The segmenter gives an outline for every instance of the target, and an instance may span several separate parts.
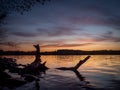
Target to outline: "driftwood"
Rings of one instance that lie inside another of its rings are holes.
[[[71,70],[75,71],[76,70],[83,64],[91,57],[89,56],[87,56],[87,57],[82,60],[81,60],[73,67],[63,67],[57,68],[55,69],[64,70]]]
[[[38,74],[40,70],[41,71],[44,71],[49,68],[45,66],[46,62],[42,63],[41,62],[40,56],[41,58],[40,53],[40,46],[39,45],[35,45],[33,46],[37,49],[36,50],[35,60],[30,64],[23,69],[21,74],[29,74],[27,73],[32,74]]]
[[[91,56],[87,56],[87,57],[82,60],[81,60],[73,67],[63,67],[57,68],[55,69],[64,70],[68,70],[73,71],[78,79],[80,80],[81,84],[79,85],[88,86],[86,85],[90,83],[84,79],[86,78],[82,76],[77,69],[87,61],[90,57]]]
[[[35,59],[32,63],[27,66],[22,70],[22,74],[27,74],[25,73],[29,74],[27,73],[32,73],[32,74],[38,71],[44,71],[49,68],[45,66],[46,62],[42,63],[41,62],[40,56],[41,58],[40,53],[40,46],[38,45],[34,45],[35,49],[36,47],[36,52]],[[76,70],[90,58],[90,56],[87,56],[87,57],[82,60],[81,60],[73,67],[63,67],[57,68],[55,69],[64,70],[74,70],[72,71]]]

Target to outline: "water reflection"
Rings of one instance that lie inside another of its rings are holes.
[[[80,81],[85,81],[85,77],[84,77],[76,70],[73,71],[77,77]]]
[[[75,90],[75,87],[78,88],[80,84],[81,81],[85,81],[85,82],[89,81],[91,85],[97,88],[103,88],[107,90],[119,90],[120,88],[120,55],[94,55],[83,65],[79,68],[77,72],[73,72],[75,73],[75,75],[70,71],[60,71],[53,68],[64,67],[70,67],[75,65],[80,60],[81,60],[87,56],[85,55],[73,55],[71,56],[61,55],[59,56],[41,56],[42,62],[47,61],[47,63],[46,65],[51,69],[47,71],[45,77],[44,75],[44,79],[43,79],[39,82],[44,85],[47,89],[51,87],[52,88],[56,87],[57,89],[61,87],[64,87],[61,89],[65,90],[65,86],[68,87],[68,86],[73,89]],[[8,57],[15,58],[17,59],[17,63],[23,64],[27,64],[32,62],[35,59],[34,56],[6,56]],[[78,79],[75,78],[78,77]],[[46,84],[48,86],[45,86]]]

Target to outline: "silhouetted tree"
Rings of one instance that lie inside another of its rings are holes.
[[[13,11],[17,12],[22,14],[24,11],[28,11],[32,9],[31,8],[36,4],[39,3],[43,5],[45,5],[43,4],[47,1],[51,1],[49,0],[0,0],[0,24],[4,23],[3,22],[3,21],[7,15]]]

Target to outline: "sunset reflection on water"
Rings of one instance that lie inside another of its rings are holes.
[[[119,83],[115,84],[117,82],[112,82],[115,81],[120,82],[120,55],[91,55],[91,57],[86,63],[81,66],[78,70],[82,76],[84,76],[85,77],[87,81],[89,81],[92,86],[99,88],[105,88],[113,90],[117,87],[119,87],[120,85]],[[74,73],[75,72],[67,71],[61,71],[54,68],[63,67],[70,67],[76,65],[79,61],[80,60],[84,59],[87,55],[46,55],[42,55],[41,58],[42,62],[47,61],[46,66],[48,66],[50,68],[46,73],[46,79],[42,81],[44,82],[46,80],[49,87],[50,84],[51,88],[54,83],[54,87],[59,83],[63,83],[63,81],[65,81],[64,84],[68,82],[71,82],[71,84],[78,83],[79,83],[79,81],[76,77]],[[25,55],[21,56],[7,56],[5,57],[9,57],[17,59],[17,63],[22,64],[28,64],[34,61],[35,57],[34,56],[30,56]],[[54,80],[56,81],[52,82],[52,86],[51,84],[51,80],[52,81]],[[65,78],[60,78],[61,76]],[[68,77],[68,81],[66,78],[66,77]],[[76,81],[73,81],[74,80]]]

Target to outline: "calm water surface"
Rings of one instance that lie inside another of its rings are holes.
[[[44,78],[41,78],[40,83],[39,81],[41,90],[57,90],[55,89],[62,90],[92,90],[96,89],[103,90],[120,90],[120,55],[92,55],[90,59],[84,64],[79,68],[77,73],[72,71],[63,71],[55,69],[55,68],[62,67],[70,67],[76,65],[76,63],[85,58],[87,56],[85,55],[55,55],[50,55],[46,56],[41,56],[41,60],[44,62],[45,61],[47,61],[46,67],[47,65],[50,69],[46,71],[46,74],[42,76]],[[34,61],[35,57],[33,56],[7,56],[5,57],[9,57],[17,59],[17,63],[22,64],[28,64]],[[27,89],[29,89],[31,85],[29,84],[24,87]],[[31,90],[33,90],[32,88]]]

